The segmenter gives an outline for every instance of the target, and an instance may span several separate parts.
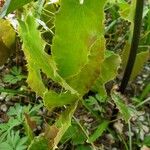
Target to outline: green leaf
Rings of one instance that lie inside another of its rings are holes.
[[[136,58],[132,72],[130,79],[130,81],[134,80],[135,77],[139,74],[143,67],[144,63],[146,63],[148,60],[150,56],[149,50],[145,51],[144,51],[137,54]],[[124,71],[127,62],[130,48],[130,45],[128,44],[126,44],[126,46],[122,54],[122,59],[123,57],[122,62],[123,60],[122,66]]]
[[[10,150],[15,150],[13,149],[18,150],[24,150],[28,147],[26,146],[27,138],[25,137],[20,138],[19,133],[19,131],[15,133],[14,131],[11,131],[7,136],[6,142],[5,140],[3,143],[0,143],[0,148],[2,148]]]
[[[105,90],[105,84],[110,81],[114,79],[117,76],[119,67],[120,67],[121,61],[121,59],[119,55],[109,51],[107,51],[106,55],[109,55],[107,56],[106,56],[104,62],[102,64],[101,69],[101,73],[95,84],[93,88],[93,90],[98,92],[102,97],[106,97],[107,95],[106,91]]]
[[[75,103],[76,100],[77,102],[78,98],[76,95],[72,95],[72,94],[68,92],[64,93],[61,93],[59,94],[51,90],[50,90],[46,92],[45,93],[43,99],[44,100],[44,104],[48,109],[52,109],[54,107],[60,107],[68,104],[72,104]]]
[[[95,82],[98,77],[99,77],[100,71],[100,67],[102,63],[104,55],[105,45],[105,41],[103,35],[102,37],[94,42],[91,48],[90,52],[91,52],[89,56],[89,60],[87,64],[82,69],[80,73],[75,76],[71,77],[72,78],[67,79],[67,81],[71,87],[72,87],[82,95],[82,96],[89,91]]]
[[[0,149],[3,150],[7,150],[5,149],[9,150],[12,150],[12,148],[8,143],[4,142],[2,143],[0,143]]]
[[[150,136],[146,136],[144,139],[143,144],[147,146],[150,146]]]
[[[3,79],[4,82],[12,84],[18,83],[17,82],[22,80],[22,79],[26,77],[22,75],[21,74],[21,68],[17,68],[15,65],[10,71],[10,74],[6,74]]]
[[[131,115],[131,110],[128,105],[124,104],[123,99],[120,94],[114,91],[114,92],[111,93],[111,96],[116,105],[119,110],[119,111],[123,117],[126,122],[127,123],[131,117],[132,113]]]
[[[119,12],[122,18],[129,21],[130,22],[132,22],[134,19],[134,14],[136,6],[136,0],[132,0],[131,4],[130,4],[124,0],[122,0],[118,3],[119,9],[120,7],[120,11]]]
[[[56,148],[63,135],[64,135],[67,130],[71,125],[71,120],[74,113],[78,104],[78,102],[75,102],[77,103],[73,103],[75,104],[71,106],[66,109],[56,122],[55,124],[56,126],[59,130],[56,137],[54,138],[54,142],[52,148],[53,146],[53,150]]]
[[[0,133],[2,134],[3,133],[7,133],[8,135],[9,131],[10,131],[15,127],[20,125],[22,122],[19,120],[15,119],[11,117],[10,117],[9,121],[5,124],[0,124]]]
[[[142,52],[137,54],[134,66],[132,72],[130,79],[131,80],[132,80],[139,74],[143,67],[144,63],[146,63],[150,57],[150,53],[148,49],[147,51]]]
[[[95,132],[94,130],[94,132],[90,137],[88,141],[89,143],[90,141],[90,143],[95,141],[95,140],[101,136],[102,136],[103,132],[107,129],[109,122],[107,120],[103,120],[105,121],[101,121],[103,122],[101,123],[100,124],[97,128]]]
[[[6,0],[5,4],[4,5],[0,14],[0,18],[2,18],[8,14],[16,10],[17,9],[22,7],[28,3],[34,0],[18,0],[20,1],[16,0]]]
[[[28,148],[28,150],[49,150],[48,144],[48,140],[43,136],[41,136],[43,135],[39,136],[35,138],[34,139],[31,143]]]
[[[63,138],[62,138],[64,142],[65,142],[71,139],[73,145],[85,144],[84,143],[86,142],[87,138],[83,132],[79,127],[78,125],[74,124],[71,126],[70,126],[64,135]],[[62,140],[61,141],[62,143]]]
[[[41,95],[41,91],[42,93],[45,89],[44,85],[40,87],[40,86],[35,87],[35,83],[41,81],[41,77],[40,74],[41,70],[50,78],[56,82],[57,82],[63,86],[67,90],[71,91],[71,93],[76,93],[76,91],[69,86],[65,81],[57,72],[57,68],[54,61],[53,61],[52,57],[47,54],[44,50],[46,44],[43,40],[40,33],[37,29],[37,25],[36,21],[34,17],[30,15],[28,15],[25,21],[25,22],[20,20],[19,22],[20,26],[20,30],[19,32],[21,37],[23,41],[23,48],[28,64],[29,73],[29,77],[28,82],[29,80],[29,85],[38,93]],[[33,74],[29,71],[33,70],[34,68],[34,70]],[[33,41],[33,36],[36,40],[37,41]],[[36,75],[35,80],[33,75],[35,75]],[[34,79],[34,82],[31,81],[31,79]],[[40,82],[40,85],[42,85],[42,82]]]
[[[86,65],[89,61],[91,53],[90,50],[94,43],[104,34],[104,29],[103,20],[104,15],[103,10],[104,4],[107,0],[100,0],[102,1],[97,0],[91,1],[92,0],[87,0],[82,4],[79,3],[79,0],[61,0],[61,7],[56,17],[55,25],[56,29],[55,36],[53,41],[52,50],[52,54],[58,68],[58,72],[62,77],[67,78],[71,76],[75,75],[81,72],[82,68],[86,66]],[[98,41],[101,42],[103,41]]]

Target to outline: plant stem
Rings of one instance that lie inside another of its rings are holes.
[[[10,89],[6,89],[0,88],[0,94],[2,92],[14,94],[25,96],[30,97],[32,97],[31,94],[26,93],[22,91],[14,90]]]
[[[128,121],[128,125],[129,133],[129,150],[132,150],[132,140],[131,129],[131,125],[130,121]]]
[[[81,129],[83,133],[84,133],[86,137],[88,142],[89,142],[89,138],[88,134],[80,123],[75,117],[74,115],[73,118],[78,125]],[[91,147],[92,145],[93,150],[96,150],[95,145],[91,142],[90,141]]]
[[[140,107],[146,103],[150,101],[150,97],[148,98],[137,105],[136,105],[135,109],[136,107],[136,109]]]
[[[125,71],[120,87],[120,92],[123,94],[125,91],[126,87],[128,83],[133,69],[135,61],[138,48],[140,37],[140,33],[142,21],[143,10],[144,4],[144,0],[137,0],[136,3],[136,7],[134,21],[134,28],[132,41],[131,45],[130,52],[127,64]]]

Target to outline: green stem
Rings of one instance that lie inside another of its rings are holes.
[[[123,78],[121,84],[120,88],[120,92],[123,94],[125,91],[126,87],[128,83],[133,69],[135,61],[138,48],[140,37],[140,33],[142,21],[143,10],[144,4],[144,0],[137,0],[136,5],[135,15],[134,20],[134,28],[132,41],[131,45],[130,52],[127,64]]]
[[[91,145],[93,149],[93,150],[97,150],[96,149],[95,145],[91,142],[89,142],[89,138],[88,134],[80,123],[75,117],[74,115],[73,118],[78,125],[81,129],[82,131],[85,135],[87,139],[87,143],[88,141]]]
[[[128,125],[129,133],[129,149],[132,150],[132,136],[131,133],[132,135],[131,130],[131,125],[130,121],[128,121]]]
[[[22,91],[14,90],[10,89],[6,89],[0,88],[0,94],[2,92],[14,94],[25,96],[30,97],[32,97],[31,94],[26,93]]]

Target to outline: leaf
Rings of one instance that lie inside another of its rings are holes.
[[[75,103],[76,100],[77,102],[78,98],[76,95],[72,95],[72,94],[68,92],[64,93],[61,93],[59,94],[51,90],[50,90],[46,92],[45,93],[43,98],[44,104],[48,109],[52,109],[54,107],[60,107],[68,104],[72,104]]]
[[[21,68],[20,67],[18,68],[15,66],[11,68],[10,73],[5,75],[3,79],[4,82],[12,84],[18,83],[17,82],[22,80],[22,79],[26,77],[23,75],[21,75]]]
[[[19,126],[22,122],[19,120],[15,119],[11,117],[10,117],[9,121],[5,124],[0,124],[0,133],[2,134],[3,133],[7,133],[8,134],[14,127]]]
[[[90,137],[88,141],[89,143],[90,141],[90,143],[95,141],[95,140],[101,136],[102,136],[103,132],[107,129],[109,122],[107,120],[103,120],[105,121],[101,121],[103,122],[101,123],[100,124],[97,128],[95,132],[94,130],[94,132]]]
[[[4,5],[0,14],[0,18],[2,18],[15,10],[22,7],[28,3],[34,0],[18,0],[20,1],[16,0],[6,0],[5,4]]]
[[[12,150],[12,147],[7,143],[6,142],[2,142],[1,144],[0,142],[0,149],[3,150],[7,150],[5,149],[9,150]]]
[[[48,141],[48,147],[51,149],[52,148],[54,144],[54,140],[56,137],[59,131],[59,130],[55,125],[49,126],[51,125],[46,124],[44,135],[45,137]]]
[[[143,67],[144,63],[146,63],[150,57],[150,53],[148,49],[147,51],[142,52],[137,54],[134,66],[132,72],[130,79],[130,82],[132,80],[139,74]]]
[[[34,139],[31,143],[28,148],[28,150],[49,150],[48,145],[48,140],[43,136],[41,135],[35,138]]]
[[[102,63],[103,59],[103,56],[105,48],[105,41],[103,35],[102,37],[94,42],[92,47],[91,48],[91,52],[89,56],[89,61],[82,69],[80,73],[75,76],[68,79],[67,80],[67,81],[71,87],[72,87],[82,95],[82,96],[88,92],[91,88],[95,82],[98,77],[99,77],[100,71],[100,67]]]
[[[129,105],[125,105],[123,102],[123,99],[120,94],[114,91],[111,93],[111,96],[116,105],[119,110],[119,111],[122,115],[124,119],[126,122],[127,123],[131,117],[131,111],[128,106]]]
[[[28,63],[27,67],[28,65],[28,73],[29,71],[28,75],[27,82],[29,85],[30,87],[31,85],[32,90],[34,90],[37,94],[38,95],[42,97],[44,92],[46,91],[46,87],[44,86],[40,72],[39,68],[38,70],[36,70],[36,66],[35,64],[30,62],[30,64]],[[34,81],[33,79],[34,76]]]
[[[24,150],[28,147],[26,146],[27,138],[25,137],[20,138],[19,133],[19,131],[15,133],[14,131],[11,131],[7,136],[6,142],[5,140],[3,143],[0,143],[0,148],[2,148],[10,150],[15,150],[13,149],[18,150]]]
[[[34,84],[39,81],[40,81],[40,85],[42,85],[40,73],[41,70],[50,78],[56,82],[57,82],[63,86],[67,90],[71,91],[71,93],[76,93],[76,91],[69,86],[61,76],[57,73],[57,69],[55,63],[49,55],[44,51],[45,45],[45,43],[42,38],[40,33],[37,29],[37,25],[36,21],[34,17],[30,15],[28,15],[25,21],[25,22],[20,20],[19,23],[20,27],[20,31],[19,32],[21,37],[23,41],[23,49],[28,63],[29,75],[29,84],[35,91],[41,95],[41,90],[39,86],[36,87]],[[35,78],[32,76],[35,75],[37,75],[34,81],[35,82],[31,82],[31,79]],[[44,89],[44,84],[42,87],[42,93]],[[35,70],[32,75],[31,69],[32,70],[35,69],[33,70]],[[33,37],[37,40],[35,41],[32,40]]]
[[[150,136],[147,136],[144,138],[143,145],[150,146]]]
[[[36,128],[36,122],[32,120],[31,120],[30,116],[26,113],[24,113],[25,118],[24,125],[25,131],[28,137],[28,140],[30,144],[31,142],[32,141],[34,137],[34,133],[33,132]]]
[[[54,143],[52,147],[53,147],[53,150],[56,148],[59,142],[64,134],[71,125],[71,120],[74,113],[78,104],[78,102],[74,103],[74,105],[72,105],[65,110],[65,113],[64,111],[56,122],[55,124],[56,126],[59,130],[56,137],[54,139]]]
[[[106,54],[109,56],[106,56],[104,62],[102,63],[100,76],[99,77],[96,82],[93,88],[93,90],[98,92],[102,97],[106,97],[107,95],[106,91],[105,90],[105,84],[110,81],[114,79],[117,76],[119,67],[120,67],[121,61],[121,59],[119,55],[109,51],[108,50]]]
[[[4,64],[7,60],[11,54],[12,54],[15,49],[15,37],[16,35],[14,30],[11,26],[9,22],[9,21],[2,19],[0,19],[0,61],[1,59],[0,64],[0,66]]]
[[[122,0],[118,3],[119,9],[120,7],[120,12],[119,10],[120,15],[123,19],[128,20],[130,22],[132,22],[134,19],[134,14],[136,6],[136,0],[132,0],[131,4],[130,4],[124,0]]]
[[[74,124],[70,126],[64,135],[61,140],[61,144],[62,142],[63,144],[69,140],[71,140],[73,145],[85,144],[84,143],[86,142],[87,138],[83,132],[83,130],[82,132],[78,125]]]
[[[13,46],[15,42],[15,38],[16,34],[9,21],[8,20],[0,19],[0,30],[1,28],[0,33],[0,41],[1,39],[6,46],[7,47],[10,49],[11,47],[12,49],[12,45]]]
[[[34,138],[34,139],[31,143],[28,149],[29,150],[37,150],[35,149],[42,150],[50,150],[48,149],[53,150],[58,147],[57,146],[60,140],[64,134],[71,125],[71,119],[76,108],[78,103],[76,102],[75,104],[67,108],[66,109],[60,116],[59,118],[54,125],[50,126],[48,125],[46,126],[44,134],[42,134],[39,136]]]
[[[52,54],[58,68],[58,72],[63,78],[67,78],[74,75],[78,74],[81,70],[89,61],[90,56],[91,54],[90,50],[94,43],[100,39],[104,32],[103,17],[104,17],[103,10],[104,4],[107,0],[100,0],[102,1],[97,0],[91,1],[92,0],[87,0],[82,4],[79,3],[79,0],[62,0],[60,6],[61,4],[61,7],[56,17],[55,25],[56,29],[52,47]],[[98,42],[102,42],[102,39],[101,41]]]

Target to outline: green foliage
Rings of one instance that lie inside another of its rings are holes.
[[[86,140],[86,137],[82,131],[77,124],[73,123],[72,124],[68,129],[64,135],[61,140],[62,145],[63,144],[68,141],[71,140],[73,145],[75,145],[84,144]]]
[[[16,119],[15,119],[11,117],[8,122],[4,124],[0,124],[0,134],[2,135],[6,135],[4,136],[8,135],[13,128],[20,125],[22,122],[20,120]]]
[[[33,140],[31,144],[28,148],[28,150],[38,150],[36,149],[41,150],[49,150],[48,145],[48,140],[43,137],[44,136],[41,136],[37,137]]]
[[[56,148],[63,135],[64,135],[67,130],[71,125],[71,120],[75,110],[76,110],[76,108],[78,104],[78,102],[75,103],[75,104],[69,107],[65,110],[65,113],[64,111],[56,122],[55,125],[59,130],[55,138],[54,137],[54,142],[52,146],[53,150]]]
[[[147,136],[144,138],[143,145],[150,146],[150,136]]]
[[[96,80],[99,76],[100,71],[100,67],[103,60],[105,47],[104,30],[104,26],[103,22],[104,18],[104,13],[103,8],[106,0],[101,1],[95,0],[94,3],[89,0],[85,1],[84,4],[80,4],[79,1],[73,0],[74,1],[69,1],[61,0],[61,8],[56,16],[55,27],[55,35],[53,41],[52,50],[52,56],[48,55],[44,50],[46,44],[41,37],[40,33],[37,29],[37,24],[35,19],[32,15],[28,15],[24,21],[19,20],[20,29],[19,33],[23,41],[23,48],[28,64],[28,72],[29,70],[28,80],[27,80],[32,89],[36,91],[37,94],[43,97],[45,106],[49,109],[56,107],[74,103],[74,106],[68,107],[64,113],[60,117],[56,122],[56,126],[59,130],[52,146],[54,148],[56,147],[62,136],[71,124],[71,119],[74,112],[77,104],[76,102],[84,96],[91,88]],[[50,78],[55,82],[62,86],[66,90],[59,93],[55,93],[57,92],[51,90],[47,90],[42,81],[41,71],[46,74],[48,78]],[[35,41],[32,40],[33,36],[37,40]],[[69,31],[66,33],[66,29]],[[76,36],[72,36],[73,33]]]
[[[10,108],[7,113],[7,114],[9,117],[9,119],[7,123],[0,124],[0,135],[1,139],[2,137],[6,138],[6,136],[12,132],[17,127],[21,127],[19,126],[23,125],[25,129],[26,129],[27,126],[29,126],[29,122],[26,122],[25,113],[31,116],[31,119],[37,122],[38,125],[41,121],[41,119],[37,114],[37,113],[42,106],[43,106],[42,104],[38,105],[35,105],[33,108],[31,105],[27,106],[21,106],[20,104],[16,104],[14,107],[10,107]],[[26,132],[27,136],[28,134],[28,139],[30,139],[30,137],[28,133],[28,130],[26,130]]]
[[[150,92],[150,84],[146,85],[146,86],[143,90],[140,96],[140,100],[143,100],[147,95],[148,97],[148,95]]]
[[[142,52],[141,52],[137,54],[134,66],[132,72],[130,79],[131,80],[132,80],[141,72],[143,65],[147,62],[150,57],[149,50],[146,51]]]
[[[106,103],[107,94],[105,88],[105,84],[116,78],[121,63],[121,59],[119,55],[109,51],[105,52],[106,46],[104,35],[105,30],[104,23],[104,7],[107,0],[86,0],[82,1],[76,0],[61,0],[59,4],[59,8],[54,5],[47,5],[47,0],[45,6],[43,7],[45,1],[38,1],[35,8],[26,8],[25,13],[21,13],[21,17],[19,19],[19,35],[22,41],[22,46],[27,62],[28,76],[27,81],[31,89],[35,91],[37,95],[43,98],[44,105],[50,110],[57,107],[63,107],[65,109],[53,125],[47,125],[44,132],[37,137],[36,138],[33,132],[35,122],[39,123],[41,120],[36,114],[42,105],[31,107],[33,106],[22,107],[21,105],[17,105],[9,110],[8,114],[10,118],[6,126],[0,126],[1,132],[3,137],[8,136],[11,130],[15,127],[23,124],[28,138],[29,150],[39,149],[40,150],[56,149],[62,137],[63,137],[61,142],[64,143],[68,140],[72,141],[73,145],[78,145],[76,149],[91,149],[90,146],[83,145],[87,139],[90,144],[98,139],[108,127],[109,121],[105,120],[99,124],[93,134],[89,137],[82,131],[75,125],[71,126],[71,121],[79,101],[82,101],[85,107],[97,118],[101,119],[98,113],[102,113],[105,111],[102,105]],[[135,7],[135,0],[133,0],[130,4],[123,0],[118,0],[117,4],[120,10],[120,16],[132,23],[131,24],[129,34],[129,38],[126,43],[122,56],[122,66],[123,72],[127,62],[129,52],[131,45],[131,41],[133,34]],[[122,101],[123,99],[118,92],[112,92],[111,97],[119,110],[125,121],[128,122],[132,114],[132,109]],[[32,1],[33,0],[21,1],[19,3],[15,0],[13,1],[7,0],[2,12],[1,16],[4,16]],[[148,51],[138,53],[131,79],[132,80],[138,74],[141,67],[148,58]],[[12,84],[16,83],[24,78],[21,74],[20,68],[12,68],[10,74],[4,77],[4,81]],[[43,81],[43,76],[46,76],[46,78],[51,79],[54,84],[58,85],[58,90],[52,88],[46,87]],[[95,97],[91,96],[84,101],[83,97],[91,90],[98,93]],[[0,43],[3,49],[8,45],[0,38]],[[115,25],[116,21],[115,21],[107,28],[107,32]],[[118,15],[114,14],[112,18],[117,19]],[[9,46],[11,43],[7,38]],[[116,0],[111,2],[116,4]],[[112,8],[113,12],[117,11],[113,8]],[[47,48],[51,52],[47,53]],[[15,118],[13,122],[10,123],[14,117]],[[52,39],[53,33],[54,34],[53,41]]]
[[[114,92],[112,92],[111,96],[114,101],[116,105],[119,110],[119,111],[126,122],[127,123],[131,117],[131,111],[129,107],[128,108],[126,104],[124,104],[123,99],[123,97],[121,97],[120,93]]]
[[[96,130],[95,132],[94,130],[94,132],[90,137],[88,141],[90,142],[94,142],[95,140],[101,136],[102,136],[103,132],[107,129],[109,122],[110,121],[105,120],[101,122],[98,126]]]
[[[4,82],[12,84],[16,84],[19,80],[20,81],[25,78],[25,76],[21,74],[21,68],[20,67],[18,68],[15,66],[11,68],[10,73],[5,75],[3,79]]]
[[[103,10],[104,2],[105,4],[106,0],[92,2],[89,0],[85,1],[83,5],[80,4],[78,0],[74,0],[71,2],[65,1],[61,1],[61,6],[62,6],[59,12],[56,16],[56,19],[55,23],[56,29],[55,36],[53,42],[52,49],[52,53],[55,61],[58,68],[58,72],[62,77],[67,78],[71,76],[73,76],[79,73],[80,73],[81,69],[87,64],[89,60],[89,56],[91,52],[92,47],[97,39],[99,39],[104,32],[103,27],[101,21],[103,18],[103,11],[99,11],[99,10]],[[69,11],[69,16],[68,14]],[[67,34],[66,32],[67,29]]]
[[[26,137],[22,138],[20,138],[19,132],[15,132],[14,131],[10,132],[7,136],[7,139],[4,141],[0,143],[0,149],[4,150],[8,149],[6,150],[15,150],[13,149],[18,150],[26,150],[27,146],[26,147],[27,138]]]
[[[120,56],[112,52],[108,51],[107,50],[106,55],[104,61],[102,64],[101,69],[101,73],[95,84],[93,88],[93,90],[99,93],[102,97],[106,97],[107,95],[106,91],[105,90],[105,84],[110,81],[114,79],[117,76],[119,67],[121,63],[121,59]]]

